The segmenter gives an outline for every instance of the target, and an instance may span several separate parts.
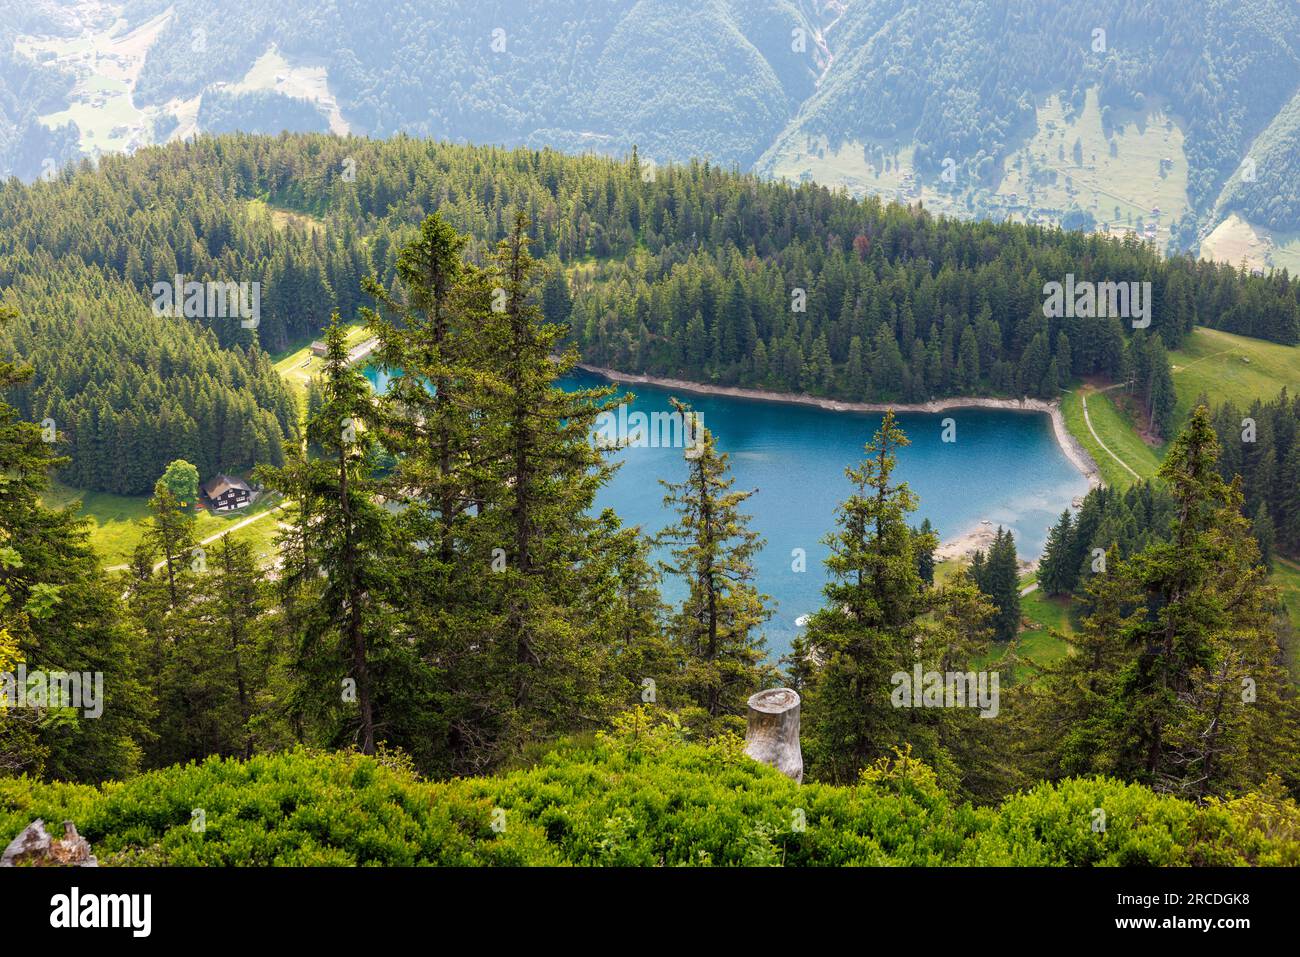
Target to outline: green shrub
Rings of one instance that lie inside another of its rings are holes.
[[[1081,779],[1039,786],[992,809],[951,803],[931,770],[905,752],[866,770],[857,786],[799,785],[746,757],[735,735],[702,746],[686,740],[687,730],[640,713],[621,721],[613,733],[571,743],[501,776],[436,782],[421,781],[400,758],[301,750],[242,761],[211,759],[97,787],[0,779],[0,840],[7,841],[36,816],[55,823],[72,818],[106,865],[602,865],[639,866],[721,865],[1294,865],[1300,861],[1300,810],[1277,787],[1204,807],[1108,779]],[[1105,813],[1105,828],[1094,828],[1098,808]],[[204,828],[195,830],[196,810],[201,811]]]

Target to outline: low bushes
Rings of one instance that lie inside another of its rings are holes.
[[[212,759],[97,787],[0,779],[0,841],[7,842],[36,816],[55,823],[72,818],[105,865],[885,865],[1300,865],[1300,810],[1276,788],[1203,807],[1109,779],[1084,779],[1041,785],[992,809],[951,803],[929,769],[905,753],[865,771],[857,787],[800,786],[745,757],[735,737],[704,745],[685,742],[674,727],[626,723],[612,734],[544,755],[534,765],[492,777],[426,783],[398,757],[298,751],[241,761]]]

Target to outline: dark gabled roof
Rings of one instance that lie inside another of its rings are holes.
[[[216,499],[232,490],[238,490],[251,493],[251,487],[241,479],[223,474],[218,474],[203,486],[203,491],[209,498]]]

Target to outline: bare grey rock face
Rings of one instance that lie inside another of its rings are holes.
[[[803,767],[799,736],[800,724],[800,697],[793,689],[779,688],[757,692],[748,699],[748,718],[745,753],[755,760],[771,765],[798,783],[802,783]]]
[[[0,867],[25,866],[63,866],[98,867],[98,861],[92,854],[90,844],[79,835],[72,820],[63,822],[64,836],[60,839],[50,838],[42,819],[36,819],[9,844],[0,860]]]

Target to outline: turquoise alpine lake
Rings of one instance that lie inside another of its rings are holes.
[[[834,528],[835,508],[852,490],[844,470],[861,462],[864,447],[880,424],[881,414],[834,411],[808,405],[681,392],[641,383],[618,389],[636,397],[625,406],[632,427],[640,420],[634,415],[670,412],[670,395],[690,403],[729,458],[736,489],[755,491],[744,507],[766,543],[755,562],[758,588],[770,597],[773,614],[765,629],[769,657],[774,661],[788,652],[800,617],[820,608],[826,576],[822,562],[829,552],[821,539]],[[1075,498],[1086,494],[1088,483],[1057,446],[1049,416],[1043,413],[959,407],[939,414],[902,412],[897,417],[911,444],[899,453],[897,474],[921,500],[913,525],[928,517],[942,540],[968,533],[985,521],[1013,529],[1021,559],[1039,557],[1050,525]],[[680,481],[688,474],[684,448],[645,444],[618,450],[610,459],[622,465],[597,498],[596,508],[612,508],[624,521],[654,535],[673,519],[664,506],[661,480]],[[605,377],[578,371],[560,383],[568,389],[608,383]],[[663,582],[665,600],[680,600],[685,585],[672,580]],[[372,366],[365,373],[381,392],[388,376]],[[942,441],[946,417],[955,422],[955,441]],[[652,443],[660,430],[649,429]]]

